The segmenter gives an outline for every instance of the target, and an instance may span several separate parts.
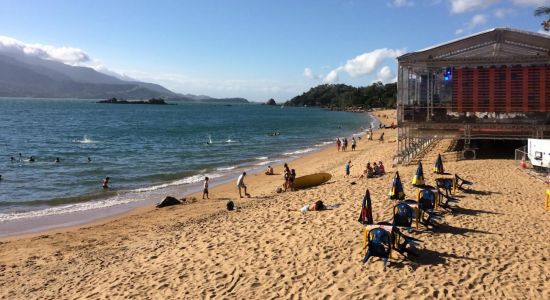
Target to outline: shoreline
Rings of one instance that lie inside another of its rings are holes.
[[[0,236],[0,241],[36,236],[44,234],[62,232],[66,230],[73,230],[85,226],[93,226],[128,216],[156,209],[155,204],[167,196],[173,196],[179,199],[184,198],[193,198],[200,199],[202,195],[202,180],[184,185],[174,186],[170,189],[160,190],[162,197],[149,200],[136,200],[110,206],[73,211],[65,213],[23,218],[5,221]],[[262,175],[268,164],[262,165],[253,164],[246,168],[238,166],[233,170],[216,178],[214,182],[209,182],[211,191],[221,186],[224,191],[242,171],[246,170],[247,175]],[[326,150],[334,146],[334,141],[321,146],[311,145],[306,149],[314,149],[300,155],[300,153],[290,155],[285,159],[283,152],[274,157],[277,163],[269,163],[275,169],[275,173],[286,163],[298,161]],[[362,112],[369,115],[372,122],[387,125],[374,113],[386,110]],[[358,131],[350,132],[348,136],[365,136],[365,129],[361,126]],[[166,194],[171,190],[180,194],[174,195]],[[375,126],[372,131],[380,130]],[[200,203],[191,203],[191,205],[200,205]],[[290,150],[295,152],[303,150]],[[125,192],[131,193],[132,189]],[[154,184],[161,185],[166,183]]]

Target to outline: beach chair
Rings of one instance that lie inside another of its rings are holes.
[[[452,195],[456,193],[457,184],[456,181],[456,177],[451,178],[441,177],[440,178],[436,178],[436,187],[445,191],[445,195],[448,196]]]
[[[430,226],[434,227],[434,228],[439,226],[433,221],[440,219],[440,216],[435,212],[436,202],[436,197],[433,191],[428,189],[424,189],[419,192],[418,206],[419,214],[419,219],[420,223],[427,227]]]
[[[414,217],[414,213],[413,209],[406,203],[402,202],[394,206],[393,211],[393,226],[407,227],[411,227]]]
[[[436,202],[438,207],[442,208],[446,210],[452,210],[452,206],[448,204],[452,202],[458,202],[458,199],[447,194],[442,192],[438,187],[437,189]]]
[[[389,258],[391,254],[391,241],[390,232],[389,232],[382,228],[374,228],[368,232],[367,240],[367,244],[366,246],[367,250],[364,258],[362,263],[367,263],[370,257],[381,257],[384,261],[384,270],[386,270],[387,263]]]
[[[457,189],[464,190],[463,185],[472,185],[473,183],[462,178],[457,175],[459,174],[455,174],[455,179],[454,183],[455,183]]]

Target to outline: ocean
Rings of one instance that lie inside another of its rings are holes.
[[[377,123],[367,114],[329,111],[313,108],[268,106],[256,104],[177,103],[177,105],[131,105],[99,104],[92,100],[60,99],[5,99],[0,99],[0,175],[0,223],[115,206],[144,200],[157,201],[168,195],[180,196],[197,188],[205,175],[211,178],[211,186],[222,180],[232,178],[242,171],[257,171],[271,164],[280,164],[330,144],[338,137],[349,136]],[[105,176],[111,177],[111,189],[103,190],[100,185]]]

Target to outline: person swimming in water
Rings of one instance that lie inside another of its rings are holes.
[[[32,155],[29,159],[29,162],[35,162],[35,160],[33,156]]]
[[[60,160],[58,156],[55,160],[55,163],[60,163]]]
[[[91,162],[92,161],[90,157],[88,157],[87,160],[89,162]]]
[[[105,177],[105,179],[103,181],[102,188],[105,189],[109,189],[109,183],[110,177]]]

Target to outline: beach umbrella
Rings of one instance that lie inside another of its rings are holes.
[[[418,164],[416,172],[412,180],[412,184],[415,186],[423,186],[425,183],[423,175],[423,167],[421,161],[419,161]]]
[[[397,200],[403,200],[405,197],[403,187],[398,171],[397,171],[394,176],[393,180],[392,181],[392,185],[388,194],[390,199]]]
[[[373,224],[372,209],[370,194],[369,190],[367,189],[366,193],[363,199],[362,204],[360,215],[359,219],[358,220],[360,223],[364,225],[369,224]]]
[[[442,159],[440,154],[438,154],[438,156],[435,162],[434,166],[433,171],[438,174],[443,174],[444,172],[443,164]]]

